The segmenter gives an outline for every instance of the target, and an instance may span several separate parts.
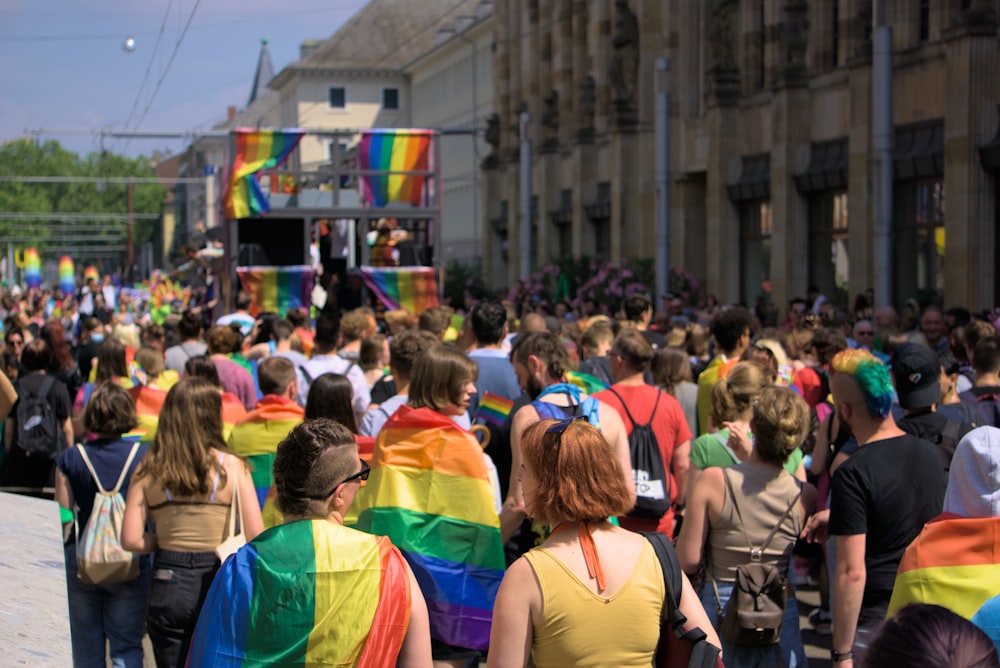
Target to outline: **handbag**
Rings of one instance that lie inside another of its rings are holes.
[[[681,594],[683,587],[683,577],[673,545],[665,535],[657,532],[643,532],[644,537],[650,542],[659,561],[664,580],[665,599],[661,611],[661,623],[659,640],[655,656],[655,665],[659,668],[722,668],[721,649],[709,643],[705,632],[697,627],[686,628],[687,618],[679,609]]]
[[[238,479],[234,481],[234,495],[231,503],[227,521],[227,537],[215,550],[220,562],[225,562],[227,558],[236,552],[246,544],[246,537],[243,529],[241,517],[240,488]],[[236,526],[238,522],[240,526],[239,534],[236,531]]]

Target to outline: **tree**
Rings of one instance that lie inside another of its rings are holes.
[[[17,249],[35,246],[44,257],[48,247],[71,245],[59,238],[73,231],[72,224],[58,214],[112,214],[106,220],[86,221],[86,236],[94,236],[81,245],[81,251],[102,241],[119,246],[125,239],[126,222],[123,217],[128,211],[127,186],[123,184],[83,182],[79,183],[29,183],[14,181],[0,181],[0,240],[29,238],[31,242],[14,242]],[[40,145],[29,138],[0,144],[0,176],[67,177],[125,177],[150,178],[156,176],[146,157],[132,158],[106,152],[92,153],[85,158],[62,148],[58,142],[49,140]],[[133,213],[161,215],[167,191],[161,184],[133,184]],[[152,239],[158,223],[140,220],[134,225],[134,244],[138,246]],[[4,217],[3,212],[34,214],[52,214],[50,219],[24,220]],[[89,258],[75,257],[79,262]]]

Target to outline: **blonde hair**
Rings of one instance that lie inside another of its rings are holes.
[[[141,344],[139,328],[134,324],[129,324],[121,323],[115,325],[111,333],[111,338],[117,340],[125,346],[134,349],[138,348]]]
[[[810,424],[809,408],[805,401],[792,389],[776,386],[769,386],[762,390],[753,408],[751,427],[754,438],[754,450],[762,461],[774,464],[783,465],[791,454],[806,440]]]
[[[726,377],[716,382],[712,389],[711,398],[711,419],[718,428],[725,422],[749,416],[753,403],[764,389],[773,384],[775,377],[771,369],[757,362],[745,361],[735,365]]]

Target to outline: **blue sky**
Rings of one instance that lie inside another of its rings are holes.
[[[325,39],[365,4],[365,0],[100,0],[0,0],[0,141],[23,136],[26,129],[112,129],[173,130],[207,129],[225,117],[227,106],[245,107],[263,38],[267,38],[275,72],[298,59],[299,45],[306,39]],[[159,150],[177,152],[186,144],[183,140],[107,139],[105,149],[134,156]],[[42,139],[55,139],[68,149],[85,154],[102,148],[95,137],[45,134]],[[128,54],[121,46],[128,35],[135,39],[136,49]]]

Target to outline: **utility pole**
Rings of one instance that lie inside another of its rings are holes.
[[[133,214],[134,210],[133,195],[133,185],[130,181],[126,186],[127,192],[127,236],[126,265],[124,275],[126,282],[131,283],[132,279],[134,259],[134,223]]]
[[[669,157],[670,153],[669,118],[669,106],[670,102],[669,83],[670,60],[660,57],[656,60],[655,79],[655,181],[656,185],[655,216],[655,282],[654,311],[658,309],[669,289]]]
[[[521,143],[520,158],[521,194],[520,253],[520,276],[525,279],[531,272],[532,244],[532,213],[531,209],[532,193],[532,163],[531,143],[529,135],[529,128],[531,116],[527,110],[520,113],[520,133]]]
[[[893,166],[892,155],[894,135],[893,118],[892,30],[887,21],[887,0],[874,0],[873,23],[872,100],[872,144],[873,244],[874,294],[876,307],[892,305],[892,279],[893,269],[891,244],[893,204]]]

